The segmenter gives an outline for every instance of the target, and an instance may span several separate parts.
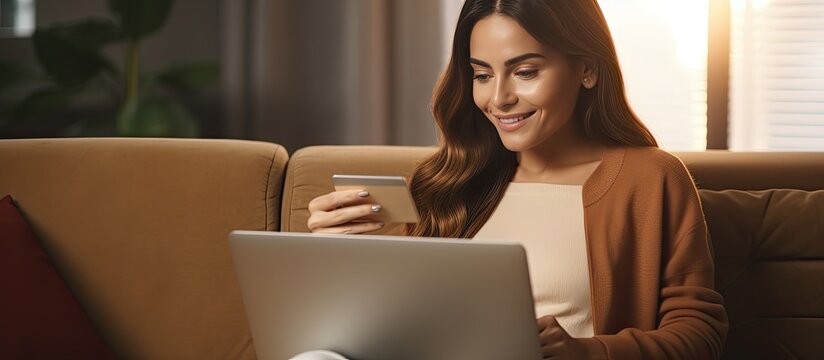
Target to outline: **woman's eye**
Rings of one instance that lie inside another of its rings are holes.
[[[484,82],[488,80],[489,80],[490,76],[486,74],[477,74],[475,75],[474,75],[473,79],[479,81]]]
[[[532,70],[524,70],[516,72],[516,76],[517,76],[524,79],[530,79],[536,76],[538,71],[534,69]]]

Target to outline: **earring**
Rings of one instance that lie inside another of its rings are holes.
[[[589,77],[585,77],[584,76],[583,81],[585,84],[589,83],[590,79]]]

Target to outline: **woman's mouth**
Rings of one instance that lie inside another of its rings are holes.
[[[536,112],[534,110],[533,112],[521,114],[512,115],[508,115],[505,117],[498,117],[499,121],[505,124],[513,124],[523,120],[529,117]]]
[[[512,131],[522,126],[524,121],[528,119],[537,112],[533,111],[531,112],[516,114],[498,115],[494,115],[497,119],[502,129],[508,131]]]

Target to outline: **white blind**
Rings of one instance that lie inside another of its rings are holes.
[[[34,0],[5,0],[0,2],[0,37],[28,37],[34,32],[35,26],[35,7]]]
[[[824,150],[824,0],[732,0],[730,78],[730,148],[734,150]]]
[[[708,1],[660,0],[598,0],[609,24],[616,46],[626,84],[628,96],[632,107],[650,128],[663,148],[671,150],[706,150],[708,7]]]

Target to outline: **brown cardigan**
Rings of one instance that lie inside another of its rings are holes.
[[[593,321],[595,338],[585,341],[591,352],[603,354],[605,347],[608,359],[713,359],[721,356],[728,326],[728,322],[721,295],[714,290],[713,267],[704,218],[696,188],[683,163],[671,154],[657,148],[637,148],[615,147],[605,151],[600,165],[585,183],[583,189],[584,207],[590,274]]]

